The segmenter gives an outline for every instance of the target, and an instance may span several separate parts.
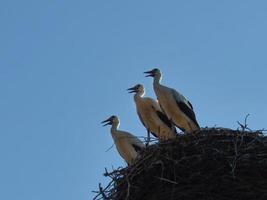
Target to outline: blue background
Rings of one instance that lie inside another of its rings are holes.
[[[242,121],[247,114],[251,113],[248,122],[252,129],[266,128],[267,110],[266,106],[267,96],[266,82],[267,67],[266,53],[267,47],[267,1],[230,0],[220,1],[207,0],[199,1],[151,1],[97,1],[79,0],[75,1],[51,0],[42,1],[30,0],[1,0],[0,5],[0,138],[0,199],[11,200],[78,200],[92,199],[94,195],[91,191],[97,189],[99,181],[106,184],[108,180],[102,176],[105,167],[110,169],[125,165],[114,147],[106,152],[113,143],[109,128],[100,126],[100,122],[113,114],[117,114],[121,120],[121,128],[140,136],[146,136],[145,130],[137,118],[132,95],[126,93],[126,89],[137,83],[144,83],[148,95],[154,97],[151,78],[145,78],[142,72],[159,66],[163,74],[163,84],[175,88],[186,96],[192,103],[201,126],[217,126],[237,129],[237,120]]]

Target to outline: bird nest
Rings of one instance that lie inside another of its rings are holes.
[[[267,200],[267,137],[263,135],[261,131],[246,131],[243,126],[243,130],[236,130],[217,128],[208,128],[200,130],[197,134],[180,135],[175,139],[149,146],[142,152],[134,164],[125,168],[120,168],[111,172],[105,172],[104,175],[111,178],[111,182],[104,189],[99,183],[99,190],[94,200],[115,200],[191,200],[195,199],[202,200],[225,200],[234,199]]]

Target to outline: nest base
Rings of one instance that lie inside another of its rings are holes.
[[[116,170],[110,173],[106,172],[105,175],[113,179],[105,189],[100,190],[95,199],[134,200],[192,200],[196,199],[201,200],[227,200],[234,199],[267,200],[267,138],[260,132],[238,131],[227,129],[220,129],[212,128],[210,129],[203,129],[196,134],[192,135],[180,135],[176,139],[160,143],[153,144],[143,151],[140,156],[133,165],[126,168]]]

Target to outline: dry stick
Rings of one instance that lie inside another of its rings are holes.
[[[172,181],[168,179],[161,177],[153,176],[158,179],[172,184],[176,184],[177,186],[178,183],[174,181]]]
[[[241,141],[239,146],[239,148],[237,144],[238,142],[238,134],[235,138],[234,146],[235,154],[234,158],[232,162],[231,164],[230,162],[230,165],[232,168],[231,172],[234,179],[236,178],[235,175],[235,171],[237,163],[238,157],[239,156],[238,153],[238,149],[242,146],[243,142],[243,136],[245,135],[241,135]],[[250,114],[247,114],[244,121],[244,124],[241,124],[238,120],[237,122],[240,126],[242,129],[243,134],[246,130],[247,130],[251,131],[252,130],[248,128],[247,119],[249,115]]]
[[[115,144],[114,142],[105,152],[107,152],[113,148]]]
[[[103,200],[108,200],[103,189],[101,185],[101,183],[99,183],[99,192],[97,193],[99,193],[95,198],[94,196],[93,200],[97,200],[97,196],[98,198],[101,194],[103,198]]]
[[[101,188],[101,183],[99,183],[99,190],[104,200],[107,200],[107,198],[104,192],[102,186]]]
[[[126,180],[127,180],[127,193],[126,200],[128,200],[130,195],[130,186],[131,188],[130,182],[128,178],[128,176]]]
[[[108,173],[107,168],[105,168],[105,173],[103,175],[107,177],[107,176],[111,178],[112,180],[114,175],[117,176],[119,174],[123,174],[121,173],[126,171],[125,170],[124,168],[119,168],[115,170],[111,171],[113,172],[109,172]]]
[[[236,163],[237,165],[238,151],[237,143],[238,139],[237,141],[237,136],[236,136],[234,144],[234,148],[235,154],[234,158],[231,164],[230,165],[232,168],[231,172],[234,179],[236,178],[235,175]]]
[[[247,130],[252,131],[252,130],[248,128],[247,119],[248,118],[250,114],[247,114],[244,121],[244,124],[241,124],[238,120],[237,122],[242,129],[242,132],[246,132],[244,131]]]

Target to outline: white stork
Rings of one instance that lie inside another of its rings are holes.
[[[160,84],[161,78],[161,72],[159,69],[155,68],[155,69],[143,73],[148,74],[146,77],[152,77],[154,78],[153,85],[154,90],[157,97],[160,105],[162,109],[169,119],[179,128],[187,133],[191,133],[195,131],[200,129],[200,128],[196,119],[192,104],[181,94],[175,90],[171,88],[164,86]]]
[[[141,150],[145,148],[145,146],[142,141],[141,141],[135,136],[127,132],[118,130],[119,125],[120,123],[118,117],[114,115],[100,123],[105,124],[102,126],[111,125],[111,134],[113,138],[115,144],[118,151],[121,156],[127,163],[129,165],[133,164],[138,154]]]
[[[134,98],[135,103],[136,105],[137,113],[141,122],[147,130],[148,137],[147,144],[149,143],[150,135],[150,133],[161,141],[173,138],[175,138],[176,134],[176,130],[174,125],[162,111],[158,103],[154,99],[147,97],[143,97],[145,93],[144,85],[138,84],[133,87],[128,89],[129,93],[135,93]]]

